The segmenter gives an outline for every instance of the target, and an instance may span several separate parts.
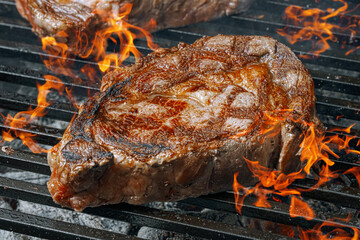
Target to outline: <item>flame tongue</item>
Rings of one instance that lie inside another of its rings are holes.
[[[24,145],[28,146],[31,151],[35,153],[48,152],[37,144],[33,138],[36,136],[35,134],[23,131],[20,130],[25,128],[31,123],[35,121],[40,117],[46,116],[46,109],[50,104],[47,100],[47,96],[51,89],[62,93],[65,87],[61,80],[53,76],[49,75],[45,75],[44,78],[48,81],[43,85],[37,84],[38,90],[37,107],[33,110],[31,106],[27,111],[19,112],[13,117],[9,115],[5,118],[4,125],[10,127],[11,129],[7,131],[3,131],[3,141],[13,141],[16,137],[22,140]]]
[[[316,225],[313,229],[308,230],[304,230],[300,228],[298,228],[299,232],[299,237],[304,240],[310,240],[315,239],[326,240],[330,239],[341,240],[358,240],[360,236],[360,230],[351,226],[350,228],[344,224],[340,223],[332,223],[328,221],[326,221],[321,224]],[[344,219],[336,218],[330,219],[332,222],[332,220],[336,220],[344,222],[348,222],[351,220],[351,216],[349,214],[348,217]]]
[[[315,215],[314,211],[310,208],[308,204],[297,197],[293,196],[291,199],[291,202],[289,212],[291,217],[303,217],[307,220],[312,220],[315,216]]]
[[[142,56],[134,44],[134,39],[145,37],[147,41],[149,48],[153,50],[159,46],[152,42],[152,37],[149,32],[139,27],[129,24],[126,20],[132,8],[132,4],[128,3],[122,6],[116,14],[98,9],[93,11],[99,18],[95,25],[103,26],[96,33],[79,31],[68,33],[63,31],[56,34],[56,37],[46,37],[42,39],[43,49],[49,53],[49,59],[43,60],[46,66],[55,73],[73,77],[74,79],[78,78],[76,74],[72,72],[73,68],[73,61],[68,60],[74,58],[75,55],[85,59],[91,57],[97,64],[102,73],[106,72],[111,66],[115,67],[119,67],[132,53],[136,59]],[[115,46],[119,47],[119,52],[115,53],[108,53],[107,48],[109,39]],[[145,28],[151,29],[156,26],[156,22],[152,19]],[[64,39],[69,41],[70,46],[62,42]],[[89,69],[91,65],[87,65],[86,68]]]

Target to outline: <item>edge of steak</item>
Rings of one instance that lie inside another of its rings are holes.
[[[289,48],[269,37],[253,36],[229,36],[219,35],[214,37],[205,37],[190,45],[182,43],[171,49],[160,49],[141,59],[133,65],[119,68],[109,73],[103,78],[101,91],[81,106],[79,115],[68,127],[62,139],[48,154],[48,161],[52,171],[48,187],[55,201],[60,204],[80,211],[86,207],[123,202],[134,204],[141,204],[153,201],[172,201],[232,189],[233,174],[239,171],[238,181],[243,185],[252,184],[256,181],[247,166],[244,158],[258,162],[263,166],[287,173],[296,170],[300,163],[295,156],[299,151],[303,126],[288,119],[275,126],[274,132],[279,132],[270,138],[259,135],[265,120],[265,113],[278,111],[284,109],[292,109],[292,114],[298,116],[321,127],[321,124],[315,113],[315,101],[313,81],[305,67]]]

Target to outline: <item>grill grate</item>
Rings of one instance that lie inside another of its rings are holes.
[[[242,221],[235,211],[233,193],[229,192],[183,200],[177,203],[186,210],[161,209],[152,205],[134,206],[123,204],[86,209],[80,216],[87,215],[97,218],[106,218],[131,224],[126,234],[107,229],[100,230],[96,228],[66,221],[56,217],[52,219],[30,213],[15,211],[0,207],[0,229],[42,238],[57,239],[75,238],[82,239],[110,239],[137,238],[140,229],[144,226],[177,233],[171,236],[180,236],[198,239],[206,238],[247,239],[292,239],[273,229],[282,226],[299,226],[305,229],[312,228],[317,224],[325,222],[336,222],[333,217],[345,217],[351,213],[352,219],[342,225],[360,229],[358,214],[360,207],[360,190],[355,178],[348,174],[316,190],[302,194],[314,208],[317,217],[310,221],[300,218],[291,218],[288,212],[289,202],[285,197],[282,202],[271,201],[272,207],[268,209],[252,206],[256,199],[252,197],[245,198]],[[13,0],[0,0],[0,113],[5,114],[25,110],[32,106],[36,106],[36,82],[45,83],[43,75],[51,73],[42,65],[41,56],[45,56],[41,49],[40,42],[32,32],[28,23],[19,16]],[[317,102],[316,106],[319,117],[327,127],[346,127],[356,122],[351,134],[360,136],[360,60],[359,51],[347,56],[338,44],[332,44],[332,49],[316,58],[303,60],[314,79]],[[280,0],[257,0],[249,11],[242,14],[223,18],[209,22],[196,24],[182,28],[164,30],[154,34],[155,42],[164,47],[176,46],[180,40],[190,44],[204,35],[229,34],[244,34],[269,35],[286,44],[285,40],[276,33],[276,29],[285,26],[281,16],[286,6],[293,4],[309,7],[315,7],[312,0],[293,0],[284,2]],[[14,151],[11,155],[0,150],[0,196],[28,202],[66,212],[72,212],[54,204],[45,185],[2,174],[5,170],[29,172],[43,176],[47,179],[50,174],[45,155],[32,153],[14,143]],[[48,108],[48,114],[39,125],[31,125],[31,130],[19,129],[38,134],[37,141],[46,146],[52,146],[58,142],[66,126],[76,111],[74,107],[59,96],[51,96],[55,102]],[[84,100],[89,92],[93,93],[99,90],[99,83],[76,83],[68,78],[61,77],[67,87],[72,87],[80,100]],[[348,169],[355,166],[360,167],[358,156],[349,155],[339,152],[341,159],[331,159],[336,163],[331,170]],[[204,209],[237,217],[242,224],[237,224],[203,214],[194,214]],[[345,42],[348,46],[360,46],[360,37],[351,38],[344,33],[336,33],[340,40]],[[311,43],[298,43],[291,46],[296,54],[303,54],[305,49],[310,49]],[[310,188],[314,180],[309,178],[295,183],[294,187]],[[144,40],[136,40],[136,46],[145,55],[150,52]],[[258,229],[250,228],[244,223],[244,219],[253,223],[261,223]],[[360,139],[356,137],[349,145],[354,149],[360,150],[356,144]],[[75,67],[90,62],[75,58]],[[333,1],[321,1],[320,6],[326,9]],[[355,0],[351,0],[348,7],[353,8],[357,4]],[[124,64],[130,64],[135,60],[130,57]],[[277,226],[272,229],[265,228],[270,224]],[[0,122],[0,130],[6,129]],[[338,121],[337,116],[342,116]]]

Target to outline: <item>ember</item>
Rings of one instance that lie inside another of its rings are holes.
[[[1,149],[3,152],[9,155],[11,155],[14,151],[11,147],[7,146],[2,146]]]

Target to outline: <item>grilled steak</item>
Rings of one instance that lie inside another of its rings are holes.
[[[270,37],[250,36],[229,36],[219,35],[214,37],[205,37],[190,45],[182,43],[171,49],[159,49],[131,66],[119,68],[107,74],[103,79],[100,93],[92,97],[81,107],[79,115],[68,127],[62,139],[48,154],[48,161],[52,171],[48,187],[55,201],[60,204],[80,211],[88,206],[125,202],[133,204],[141,204],[151,201],[172,201],[232,189],[233,173],[240,172],[238,181],[243,184],[250,184],[255,181],[246,165],[244,158],[260,162],[263,166],[287,172],[297,169],[299,162],[292,158],[299,150],[301,126],[291,121],[284,121],[276,127],[279,132],[276,136],[261,138],[259,132],[264,123],[264,113],[285,109],[292,109],[292,113],[320,125],[314,109],[315,102],[312,77],[290,49]]]
[[[16,5],[20,14],[30,22],[35,33],[42,37],[47,36],[56,36],[57,33],[64,31],[69,35],[67,40],[63,40],[64,34],[62,34],[62,41],[67,41],[69,46],[74,46],[77,40],[75,38],[79,32],[87,34],[87,38],[93,38],[95,31],[106,26],[101,21],[98,13],[111,12],[118,15],[125,3],[132,3],[133,7],[128,20],[131,24],[144,28],[151,19],[155,19],[157,26],[152,31],[172,27],[177,27],[203,21],[207,21],[211,19],[244,11],[248,8],[253,0],[205,0],[201,1],[195,0],[183,0],[179,1],[167,0],[69,0],[16,0]]]

